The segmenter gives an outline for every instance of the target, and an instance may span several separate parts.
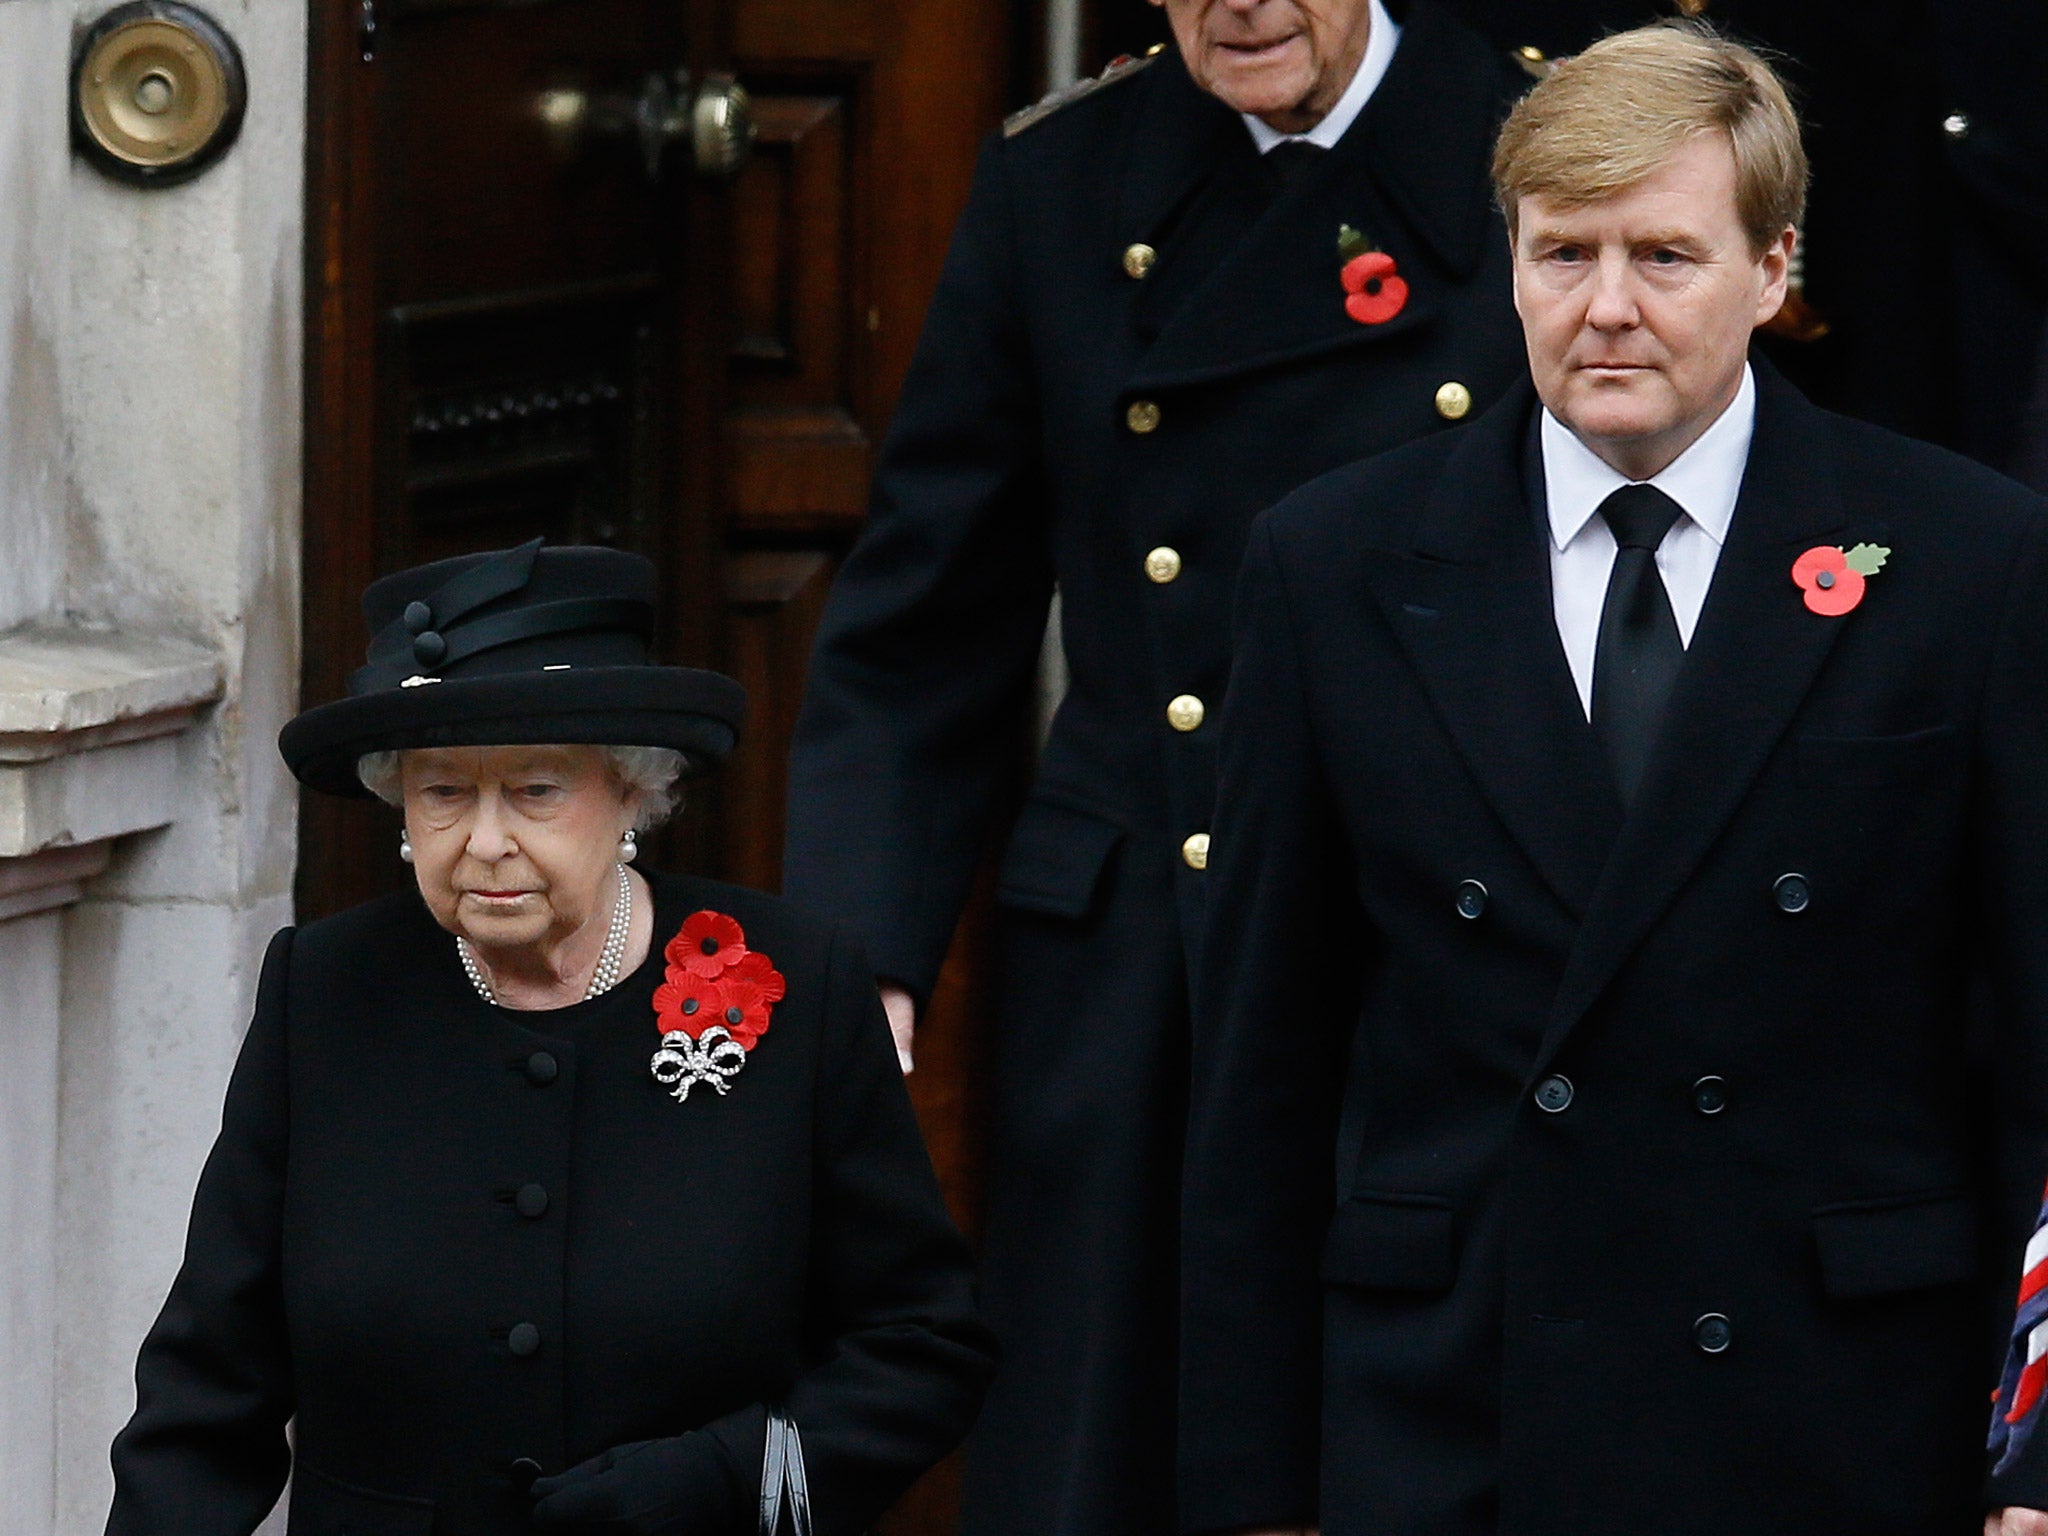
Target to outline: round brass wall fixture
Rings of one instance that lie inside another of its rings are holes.
[[[195,177],[222,156],[237,136],[246,104],[246,84],[240,53],[231,38],[206,14],[177,0],[132,0],[102,15],[80,38],[73,59],[72,124],[74,141],[84,155],[113,178],[141,185],[167,185]]]

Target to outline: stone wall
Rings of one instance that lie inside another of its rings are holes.
[[[133,1354],[177,1266],[190,1195],[246,1019],[264,938],[288,919],[296,802],[272,744],[296,694],[300,443],[301,237],[306,7],[286,0],[210,0],[206,7],[242,47],[251,97],[241,140],[221,163],[185,186],[140,191],[113,183],[70,153],[66,121],[73,36],[108,0],[0,0],[0,1061],[0,1361],[0,1536],[98,1532],[110,1492],[106,1445],[131,1408]]]

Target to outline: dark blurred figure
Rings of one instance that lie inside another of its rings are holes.
[[[2034,0],[1711,0],[1682,8],[1779,54],[1804,118],[1814,175],[1805,231],[1804,298],[1811,313],[1807,340],[1778,335],[1765,344],[1773,359],[1816,403],[1945,445],[2024,478],[2024,425],[2037,392],[2048,312],[2048,86],[2048,6]],[[1652,0],[1447,0],[1451,8],[1502,46],[1570,54],[1602,34],[1682,9]],[[2032,470],[2039,486],[2045,448],[2035,446]]]

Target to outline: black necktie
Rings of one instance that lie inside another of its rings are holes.
[[[1655,551],[1683,511],[1669,496],[1647,484],[1630,484],[1614,491],[1597,509],[1619,545],[1607,588],[1598,631],[1592,693],[1592,723],[1610,764],[1625,807],[1634,801],[1667,700],[1685,655],[1666,587],[1655,563]]]
[[[1282,140],[1261,157],[1283,191],[1297,184],[1326,152],[1322,147],[1304,139]]]

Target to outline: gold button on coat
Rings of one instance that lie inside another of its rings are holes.
[[[1173,582],[1181,572],[1183,563],[1178,551],[1168,546],[1161,546],[1151,550],[1146,556],[1144,562],[1145,573],[1152,582],[1163,585]]]
[[[1206,869],[1210,848],[1210,835],[1205,832],[1198,832],[1187,837],[1182,844],[1181,851],[1184,862],[1192,869],[1199,871]]]
[[[1461,420],[1468,414],[1473,403],[1473,397],[1468,387],[1460,381],[1450,380],[1440,385],[1434,397],[1435,408],[1442,418],[1453,421]]]
[[[1161,410],[1155,402],[1141,399],[1133,401],[1127,408],[1125,415],[1126,424],[1130,431],[1137,434],[1148,434],[1159,426],[1161,419]]]
[[[1203,723],[1206,711],[1203,701],[1196,696],[1185,694],[1173,698],[1167,706],[1167,719],[1172,728],[1182,733],[1194,731]]]
[[[1122,262],[1124,271],[1133,279],[1143,279],[1152,269],[1157,259],[1157,253],[1154,247],[1142,242],[1130,244],[1123,253]]]

